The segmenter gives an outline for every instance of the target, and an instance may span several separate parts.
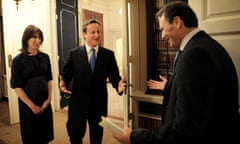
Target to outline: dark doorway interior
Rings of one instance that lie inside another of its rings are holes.
[[[79,39],[78,20],[78,0],[58,0],[56,1],[57,13],[57,26],[58,44],[59,68],[59,72],[61,73],[63,65],[65,61],[69,50],[71,49],[79,46]],[[67,97],[65,97],[65,95],[61,93],[61,99],[60,106],[63,107],[67,105]]]

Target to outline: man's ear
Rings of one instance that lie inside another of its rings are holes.
[[[180,29],[183,25],[183,21],[182,20],[179,16],[175,16],[173,20],[173,22],[177,29]]]

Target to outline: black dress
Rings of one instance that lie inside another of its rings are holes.
[[[11,73],[11,88],[22,88],[30,99],[37,105],[41,106],[48,97],[48,81],[52,80],[52,74],[50,60],[48,55],[42,52],[38,52],[38,55],[30,56],[22,53],[18,55],[13,59]],[[53,140],[53,119],[51,103],[44,112],[38,115],[34,114],[28,106],[19,99],[19,107],[20,123],[21,133],[23,144],[39,144]]]

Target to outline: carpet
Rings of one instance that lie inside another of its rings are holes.
[[[0,144],[7,144],[7,143],[0,139]]]

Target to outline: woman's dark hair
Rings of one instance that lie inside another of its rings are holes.
[[[198,21],[197,17],[195,13],[192,9],[193,8],[189,7],[187,3],[182,1],[174,1],[167,4],[156,13],[156,17],[158,18],[162,16],[164,16],[167,21],[171,24],[172,23],[175,16],[179,16],[182,20],[183,21],[185,26],[188,27],[198,27]]]
[[[101,27],[101,23],[96,19],[92,18],[93,19],[90,19],[86,21],[85,22],[82,27],[82,32],[86,33],[87,31],[87,27],[89,24],[96,23],[100,25]]]
[[[28,40],[33,37],[34,37],[34,34],[38,33],[39,35],[40,41],[41,39],[41,45],[43,41],[43,34],[41,30],[37,27],[33,25],[28,25],[25,29],[22,36],[22,48],[19,50],[22,52],[28,54]]]

